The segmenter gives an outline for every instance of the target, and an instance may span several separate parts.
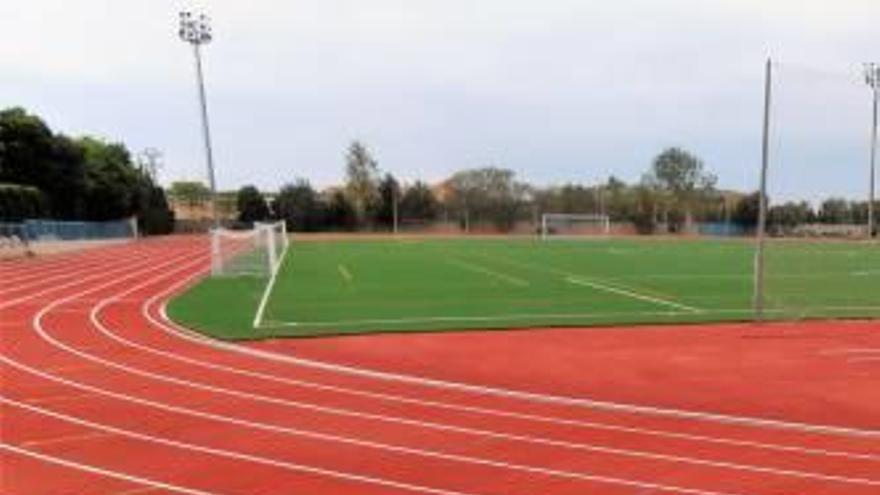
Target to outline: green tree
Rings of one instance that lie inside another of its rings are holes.
[[[109,144],[91,137],[83,137],[76,142],[84,151],[85,165],[85,219],[99,221],[112,220],[132,216],[136,211],[139,188],[145,177],[133,166],[129,152],[124,145],[117,143]]]
[[[358,221],[357,212],[354,205],[350,201],[345,193],[337,190],[331,193],[327,206],[326,223],[327,227],[332,229],[349,231],[355,229]]]
[[[377,186],[377,201],[374,209],[373,216],[377,224],[387,228],[393,228],[396,203],[400,202],[400,187],[396,179],[390,173],[386,173]]]
[[[356,223],[363,224],[367,219],[367,213],[374,205],[378,199],[377,179],[378,175],[378,165],[365,145],[358,141],[353,141],[349,147],[346,156],[346,178],[345,193],[355,212]]]
[[[423,182],[417,181],[403,193],[399,206],[399,213],[401,220],[406,219],[422,221],[427,221],[434,220],[437,216],[439,206],[436,198],[430,187]]]
[[[693,214],[698,201],[710,194],[714,189],[717,179],[714,175],[705,171],[703,161],[682,148],[672,147],[661,152],[653,161],[651,170],[647,176],[645,182],[654,186],[659,190],[669,194],[671,200],[668,213],[682,218],[686,226],[690,226],[693,220]]]
[[[734,208],[731,217],[732,221],[743,226],[749,227],[753,227],[757,225],[759,219],[760,203],[760,192],[756,191],[741,198]]]
[[[49,216],[60,219],[76,219],[82,216],[82,201],[85,185],[83,150],[74,142],[63,135],[55,135],[39,117],[29,114],[23,108],[11,108],[0,111],[0,182],[34,186],[46,195]]]
[[[238,219],[242,222],[249,223],[269,220],[270,212],[266,200],[257,188],[251,184],[240,188],[237,193],[236,200],[236,204],[239,215]]]
[[[458,172],[447,181],[452,194],[449,202],[461,215],[463,227],[468,230],[471,224],[482,221],[488,221],[504,232],[512,229],[525,202],[528,186],[515,180],[515,173],[511,170],[493,167],[486,168],[466,170]]]
[[[818,220],[823,223],[830,224],[842,224],[853,223],[853,217],[851,205],[847,200],[840,198],[829,198],[822,202],[818,214]]]
[[[321,230],[324,226],[325,216],[325,209],[318,194],[306,180],[300,179],[294,183],[283,186],[275,200],[274,209],[278,218],[285,221],[289,230],[305,232]]]
[[[196,207],[209,201],[211,196],[211,191],[204,183],[197,181],[178,181],[171,184],[169,190],[169,195],[173,198],[184,203],[190,207]]]

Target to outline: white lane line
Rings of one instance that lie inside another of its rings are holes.
[[[622,289],[605,284],[578,277],[568,276],[565,281],[572,284],[589,287],[594,289],[628,297],[631,298],[665,306],[671,307],[693,313],[700,312],[698,308],[667,300],[627,290]]]
[[[336,386],[303,380],[293,379],[189,358],[132,342],[111,333],[109,337],[148,352],[209,369],[224,371],[248,377],[297,387],[330,392],[382,401],[476,414],[481,415],[593,430],[602,430],[672,439],[758,449],[815,456],[822,456],[874,461],[880,461],[880,455],[875,455],[752,441],[733,439],[642,428],[514,412],[428,400]],[[175,330],[172,326],[174,322],[165,323],[158,321],[150,314],[149,309],[160,298],[176,290],[188,281],[184,280],[169,287],[164,291],[156,294],[144,303],[141,310],[143,316],[159,329],[173,337],[190,341],[197,344],[211,347],[211,341],[197,334],[188,334],[185,329]],[[221,348],[217,350],[231,350]]]
[[[179,445],[194,451],[201,451],[303,472],[308,472],[406,490],[441,495],[462,493],[452,491],[421,486],[286,462],[171,440],[112,427],[61,414],[0,396],[0,402],[90,427],[100,430],[171,445]],[[268,431],[282,431],[286,429],[238,419],[197,411],[114,392],[42,372],[10,358],[0,354],[0,361],[34,375],[81,390],[88,391],[126,401],[184,415]],[[592,482],[664,490],[696,495],[727,495],[719,492],[673,487],[625,479],[555,470],[438,453],[425,452],[420,455],[452,461],[469,462],[493,468],[513,470]],[[42,338],[50,344],[93,361],[106,361],[99,358],[82,353],[52,338],[42,326],[42,318],[56,306],[85,294],[97,291],[120,281],[116,280],[60,299],[44,307],[33,319],[33,329]],[[365,447],[381,448],[382,444],[322,434],[300,431],[299,435]],[[397,452],[418,455],[420,451],[403,447],[388,446],[384,448]],[[159,270],[155,268],[134,273],[121,280],[126,280]],[[171,265],[174,261],[159,265],[159,269]]]
[[[102,439],[113,436],[109,434],[101,432],[91,432],[85,434],[69,435],[26,441],[19,443],[23,447],[31,447],[73,442],[76,443],[81,443],[89,440]]]
[[[102,476],[114,479],[121,480],[140,485],[144,485],[158,489],[189,495],[218,495],[218,494],[161,482],[120,472],[80,463],[56,457],[25,449],[6,443],[0,443],[0,450],[8,453],[38,460],[42,462]]]
[[[440,495],[465,495],[466,492],[431,487],[374,477],[263,457],[255,455],[180,441],[144,433],[131,431],[36,407],[0,396],[0,403],[19,408],[66,422],[122,436],[206,454],[270,466],[296,472],[303,472],[379,486],[421,493]],[[675,486],[600,475],[592,475],[497,461],[475,459],[475,463],[486,467],[516,471],[593,483],[632,487],[644,490],[654,490],[680,493],[688,495],[736,495],[736,492],[723,492]],[[431,457],[443,460],[452,461],[472,458],[450,454],[439,454]],[[0,356],[2,360],[13,366],[28,369],[26,365],[8,359],[4,356]],[[148,404],[153,402],[120,394],[112,393],[129,399],[122,399]],[[399,447],[397,451],[404,454],[411,453],[414,449]],[[166,405],[161,408],[184,410],[186,409]],[[359,442],[366,447],[373,442]],[[235,420],[235,422],[246,424],[245,420]],[[216,416],[209,414],[202,414],[207,417]],[[30,368],[39,375],[43,374]]]
[[[60,414],[34,406],[0,397],[1,401],[24,409],[92,427],[97,429],[162,443],[180,445],[191,450],[229,456],[239,459],[262,463],[297,471],[304,471],[412,491],[441,494],[452,494],[458,492],[415,485],[280,461],[229,451],[175,441],[165,438],[128,431]],[[570,472],[440,453],[424,452],[403,447],[384,446],[387,449],[406,454],[419,455],[451,461],[468,462],[493,468],[513,470],[591,482],[628,486],[656,490],[677,491],[681,493],[697,495],[720,495],[721,492],[676,487],[612,477]],[[65,384],[78,389],[186,415],[258,429],[281,431],[277,427],[191,410],[106,390],[47,374],[4,356],[0,356],[0,360],[16,368],[58,383]],[[103,284],[84,292],[60,299],[42,309],[34,318],[34,330],[47,342],[54,341],[41,325],[41,320],[54,306],[75,298],[79,295],[95,291],[112,284]],[[365,447],[382,448],[384,444],[309,432],[308,435],[318,439],[323,439]],[[76,350],[55,341],[57,347],[65,348],[77,355]],[[299,432],[301,436],[306,436],[306,432]]]
[[[528,281],[506,274],[492,270],[481,265],[468,262],[455,258],[447,258],[446,261],[450,264],[463,268],[472,272],[479,273],[504,282],[508,284],[520,287],[525,287],[530,285]]]
[[[20,399],[26,402],[34,404],[42,404],[59,402],[86,400],[95,396],[92,394],[79,393],[81,394],[67,394],[41,397],[27,398]]]
[[[846,361],[850,363],[867,362],[880,362],[880,356],[874,356],[870,357],[863,357],[850,358]]]
[[[745,425],[757,428],[765,428],[824,434],[859,437],[880,438],[880,430],[865,429],[833,425],[817,424],[671,408],[630,404],[592,399],[560,396],[466,383],[442,380],[413,375],[380,371],[373,369],[348,365],[335,364],[330,362],[296,357],[242,345],[211,340],[201,336],[196,338],[209,345],[239,353],[277,362],[349,375],[365,377],[383,381],[404,383],[434,388],[454,390],[480,395],[487,395],[518,399],[528,402],[556,404],[568,406],[627,412],[636,414],[687,419],[717,423]],[[177,328],[181,328],[167,317],[167,304],[163,303],[161,310],[163,319]]]
[[[286,263],[289,244],[287,244],[282,251],[281,255],[281,261],[276,268],[271,274],[268,282],[261,297],[259,304],[252,323],[252,327],[256,329],[260,327],[263,321],[264,315],[267,305],[275,286],[277,278],[277,274],[284,268],[284,264]]]
[[[880,348],[844,348],[842,349],[834,349],[822,351],[820,354],[825,355],[858,355],[865,354],[869,355],[876,354],[880,354]]]
[[[115,269],[106,270],[102,270],[91,276],[83,277],[61,284],[55,285],[49,288],[34,293],[0,302],[0,309],[12,306],[24,302],[31,302],[37,299],[37,296],[41,296],[55,292],[59,290],[78,285],[94,280],[108,277],[109,275],[124,274],[129,274],[132,270],[132,264],[124,261],[120,261],[114,264]],[[142,266],[147,263],[141,263],[137,266]]]
[[[392,416],[365,413],[348,409],[325,407],[310,403],[280,399],[214,386],[130,367],[93,356],[87,358],[98,360],[108,366],[136,375],[220,394],[323,413],[391,423],[512,441],[547,445],[557,447],[615,455],[671,462],[678,462],[727,469],[731,469],[778,475],[843,482],[862,483],[861,479],[794,470],[788,470],[688,457],[662,454],[636,450],[615,448],[589,444],[561,441],[537,437],[455,426],[442,423],[425,422]],[[100,321],[99,313],[114,300],[110,297],[93,308],[89,318],[101,334],[127,346],[162,356],[169,354],[131,342],[115,334]],[[139,290],[142,286],[151,285],[189,267],[185,266],[177,270],[159,276],[132,287],[127,292]],[[292,430],[269,424],[288,433]],[[293,429],[292,434],[298,434],[301,430]],[[880,481],[875,482],[880,486]]]

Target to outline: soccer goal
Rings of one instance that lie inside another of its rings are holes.
[[[289,243],[285,222],[261,223],[257,222],[251,230],[243,230],[215,229],[211,231],[212,275],[217,276],[271,276],[278,270]]]
[[[557,213],[542,214],[540,232],[541,238],[544,240],[556,238],[575,238],[588,236],[607,235],[610,233],[611,225],[610,219],[608,215],[600,214],[579,214]]]

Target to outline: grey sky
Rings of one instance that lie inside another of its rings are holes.
[[[800,1],[778,0],[692,1],[436,0],[217,0],[200,4],[214,19],[216,39],[206,50],[206,70],[220,186],[227,188],[249,183],[272,189],[299,176],[321,186],[340,180],[345,145],[354,137],[366,141],[384,169],[406,179],[438,180],[458,168],[502,165],[537,183],[590,182],[612,175],[636,181],[662,146],[681,145],[699,153],[724,187],[754,188],[758,162],[763,59],[770,54],[781,61],[774,184],[777,196],[862,195],[867,188],[869,90],[857,79],[861,61],[880,59],[877,31],[880,3],[876,0]],[[191,52],[176,37],[176,13],[185,3],[165,0],[33,0],[0,4],[0,106],[21,105],[45,117],[53,127],[69,134],[91,133],[128,143],[134,150],[152,145],[165,152],[164,180],[203,177]]]

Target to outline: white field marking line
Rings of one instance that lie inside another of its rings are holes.
[[[122,338],[115,334],[108,334],[115,340],[123,341],[134,347],[141,348],[145,351],[205,368],[219,370],[281,384],[332,392],[384,401],[500,417],[589,429],[596,429],[651,436],[740,447],[745,447],[806,455],[836,457],[861,460],[880,461],[880,456],[873,455],[750,441],[690,434],[567,419],[505,411],[418,399],[401,396],[328,385],[309,381],[286,378],[189,358],[132,342]],[[158,328],[172,336],[210,347],[210,341],[203,342],[198,334],[190,336],[173,329],[168,325],[158,321],[149,312],[149,308],[160,297],[185,284],[185,280],[155,295],[142,306],[142,315]]]
[[[270,351],[250,348],[241,345],[215,341],[202,337],[203,341],[210,345],[257,357],[267,360],[343,374],[366,377],[378,380],[405,383],[435,388],[455,390],[481,395],[490,395],[518,399],[528,402],[558,404],[568,406],[600,409],[666,417],[681,418],[726,424],[735,424],[747,426],[846,436],[880,438],[880,430],[865,429],[779,420],[651,406],[638,405],[591,399],[560,396],[428,378],[415,375],[387,372],[355,366],[336,364],[324,361],[294,357]],[[167,316],[166,305],[162,304],[162,315],[165,320],[173,324]]]
[[[469,316],[432,316],[399,318],[335,320],[336,321],[266,321],[261,328],[303,327],[325,327],[366,324],[406,324],[436,322],[465,322],[469,321],[478,322],[512,320],[545,319],[555,320],[564,319],[580,319],[599,320],[623,317],[642,316],[664,316],[673,317],[677,316],[700,315],[750,314],[754,312],[753,308],[732,309],[719,309],[702,309],[697,313],[690,311],[641,311],[590,313],[573,313],[569,314],[553,313],[517,313],[501,315]],[[808,308],[812,311],[833,311],[880,310],[880,306],[824,306]],[[792,310],[767,308],[765,313],[784,314]]]
[[[40,296],[58,291],[58,290],[82,284],[96,279],[105,278],[110,275],[114,275],[118,273],[124,273],[131,272],[132,267],[131,263],[126,263],[134,258],[126,258],[126,259],[113,264],[119,267],[119,269],[104,270],[94,275],[78,279],[33,293],[0,303],[0,309],[15,305],[19,303],[34,300],[36,296]],[[147,262],[139,263],[134,266],[142,266],[147,264]]]
[[[522,435],[509,434],[486,430],[462,427],[445,424],[420,421],[385,415],[365,413],[348,409],[325,407],[306,402],[287,400],[218,387],[202,383],[149,372],[92,356],[88,359],[97,359],[111,367],[156,380],[255,401],[331,414],[385,422],[397,423],[412,426],[513,441],[539,444],[600,453],[672,462],[687,463],[718,468],[757,472],[767,474],[862,484],[864,480],[804,471],[778,469],[727,462],[652,453],[643,451],[599,446],[592,444],[576,443]],[[170,357],[169,353],[131,342],[115,334],[100,321],[100,312],[113,301],[111,296],[92,310],[90,318],[100,333],[122,344],[151,353]],[[162,275],[129,289],[125,292],[140,290],[141,286],[153,284],[156,280],[166,278],[189,267],[184,267]],[[258,422],[287,432],[292,430],[284,427]],[[875,483],[880,487],[880,480],[867,480],[871,483]],[[292,434],[298,435],[297,431],[308,431],[294,429]]]
[[[510,264],[544,272],[554,273],[563,277],[570,283],[578,285],[586,285],[598,290],[603,290],[620,295],[658,304],[675,307],[692,312],[700,312],[700,309],[671,301],[667,298],[662,299],[654,296],[645,295],[636,291],[629,287],[621,288],[621,284],[615,282],[615,286],[610,285],[606,282],[600,283],[595,281],[598,277],[592,276],[588,276],[548,266],[541,266],[530,263],[523,262],[507,257],[498,257],[500,261]]]
[[[0,354],[0,360],[16,368],[57,383],[126,401],[189,416],[272,432],[286,433],[329,442],[343,443],[362,448],[380,449],[403,454],[439,459],[451,462],[469,463],[496,469],[503,469],[583,481],[668,491],[699,495],[730,495],[717,492],[658,484],[627,479],[558,470],[409,448],[290,428],[284,428],[188,409],[94,387],[39,371]],[[264,458],[226,450],[216,449],[128,431],[57,413],[0,396],[0,401],[24,409],[81,424],[97,429],[127,436],[135,436],[184,445],[195,451],[210,451],[219,455],[223,453],[254,462],[261,462],[298,471],[310,469],[314,472],[320,470],[341,477],[339,472]],[[78,351],[52,338],[42,326],[42,319],[53,307],[87,293],[91,293],[111,284],[104,284],[61,299],[43,308],[33,319],[33,329],[44,340],[54,346],[93,361],[107,361]],[[411,491],[421,491],[431,493],[457,493],[443,490],[424,487],[346,473],[340,474],[370,480],[375,484],[402,488],[417,486]],[[121,279],[127,280],[146,272],[155,271],[172,263],[173,261],[150,270],[146,270]],[[124,368],[126,366],[112,363],[114,367]]]
[[[366,475],[362,475],[280,460],[234,451],[174,440],[168,438],[123,429],[22,403],[0,396],[0,402],[37,414],[117,435],[206,454],[259,464],[297,472],[304,472],[368,484],[436,495],[465,495],[465,492],[437,488],[390,480]],[[492,468],[523,471],[528,473],[559,477],[586,482],[621,486],[694,495],[735,495],[735,492],[722,492],[631,480],[607,476],[582,474],[495,461],[481,460],[480,465]],[[450,460],[462,457],[454,455],[439,455],[435,458]],[[401,448],[400,452],[406,453],[411,449]],[[13,366],[28,367],[16,362]],[[0,360],[8,361],[3,355]]]
[[[263,320],[265,311],[272,292],[273,292],[277,277],[277,275],[284,267],[284,265],[287,261],[287,255],[289,246],[289,242],[282,251],[281,256],[281,260],[272,272],[262,295],[251,326],[255,329],[259,328]]]
[[[73,442],[77,443],[91,440],[107,438],[113,435],[102,432],[92,432],[88,433],[72,435],[68,435],[50,438],[25,441],[21,442],[19,445],[23,447],[31,447],[61,443],[66,443]]]
[[[448,263],[473,272],[483,274],[515,286],[524,287],[531,285],[528,282],[519,278],[495,271],[485,267],[458,259],[450,257],[446,259]]]
[[[618,288],[608,285],[575,277],[570,276],[565,279],[571,284],[589,287],[594,289],[628,297],[635,299],[652,303],[671,307],[693,313],[700,313],[700,309],[690,306],[631,291]]]
[[[90,465],[80,463],[28,450],[6,443],[0,443],[0,450],[11,454],[31,458],[45,463],[64,467],[79,471],[85,472],[132,483],[151,487],[157,489],[188,495],[217,495],[219,494],[187,488],[176,485],[161,482],[146,478],[131,475]]]
[[[347,284],[351,284],[354,278],[344,264],[337,264],[337,270],[343,279]]]

